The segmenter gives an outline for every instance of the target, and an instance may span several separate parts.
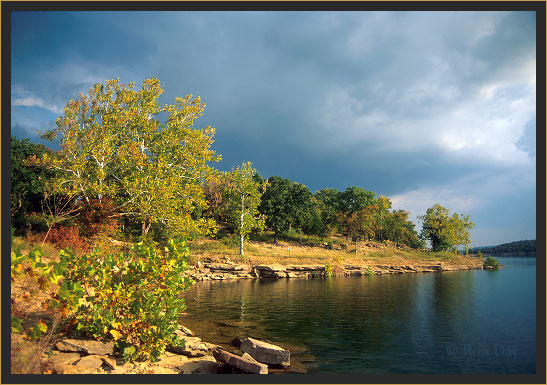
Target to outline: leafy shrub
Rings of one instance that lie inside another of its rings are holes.
[[[129,251],[105,254],[98,249],[87,255],[77,255],[71,252],[63,252],[63,258],[67,264],[63,283],[70,293],[71,287],[78,290],[80,283],[85,292],[83,300],[75,312],[73,322],[78,333],[98,339],[114,339],[116,347],[120,350],[126,360],[142,359],[155,361],[168,345],[178,345],[182,343],[174,333],[177,328],[177,321],[185,305],[180,293],[188,288],[193,282],[189,277],[183,277],[183,272],[187,269],[188,249],[185,242],[169,240],[167,246],[161,251],[156,249],[156,244],[137,244]]]
[[[91,238],[101,233],[106,234],[111,234],[118,230],[118,222],[111,216],[117,211],[114,203],[104,197],[101,201],[95,198],[91,198],[81,209],[77,219],[79,227],[79,232],[82,237]]]
[[[331,277],[333,274],[333,266],[330,262],[326,262],[325,266],[325,270],[324,273],[325,277]]]
[[[333,248],[333,242],[331,241],[329,241],[326,247],[327,249],[332,250]]]
[[[483,266],[483,268],[489,268],[498,269],[500,266],[499,261],[490,256],[487,256],[485,260]]]
[[[26,279],[22,297],[23,301],[32,299],[38,292],[47,292],[51,283],[57,283],[62,276],[65,266],[63,262],[52,262],[46,263],[42,261],[43,253],[39,248],[34,249],[24,255],[21,250],[21,245],[16,247],[13,241],[13,237],[14,229],[12,228],[11,269],[11,282],[18,280]],[[23,323],[24,310],[25,304],[21,304],[21,300],[17,298],[12,298],[11,303],[11,329],[12,333],[20,333],[24,335],[25,339],[32,340],[39,339],[48,329],[47,325],[41,319],[25,327]]]
[[[50,231],[47,238],[48,241],[56,246],[61,249],[70,249],[78,251],[83,252],[87,251],[89,247],[89,243],[82,237],[80,235],[78,228],[74,226],[69,227],[60,225],[55,225]]]
[[[342,250],[347,250],[347,246],[348,248],[347,244],[343,243],[340,243],[340,246]]]
[[[373,270],[369,267],[371,266],[367,266],[367,268],[365,270],[365,275],[369,276],[373,276],[374,274]]]

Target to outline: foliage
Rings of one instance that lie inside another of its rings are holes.
[[[62,276],[66,265],[61,262],[50,262],[46,264],[42,259],[44,253],[38,248],[34,249],[27,253],[22,253],[21,249],[21,245],[15,247],[13,240],[14,229],[12,227],[11,272],[11,282],[24,277],[32,281],[32,283],[36,290],[29,290],[30,284],[26,285],[23,299],[27,301],[31,299],[39,291],[46,292],[52,283],[57,283]],[[26,339],[35,340],[43,336],[48,329],[47,325],[41,319],[24,329],[22,319],[17,316],[22,312],[18,299],[13,299],[11,306],[11,329],[12,333],[22,333]]]
[[[200,185],[202,180],[210,170],[207,162],[220,160],[210,148],[213,141],[214,129],[210,127],[198,130],[193,128],[194,120],[201,116],[205,107],[200,98],[189,95],[183,98],[177,97],[174,104],[159,105],[157,100],[163,92],[158,79],[145,79],[139,91],[132,82],[127,87],[116,80],[94,85],[87,95],[80,94],[79,99],[69,101],[65,107],[63,116],[58,118],[56,128],[46,132],[43,137],[52,140],[60,139],[61,149],[59,153],[43,156],[42,163],[58,173],[53,185],[57,193],[67,195],[77,194],[80,199],[88,203],[94,197],[100,202],[106,196],[116,203],[121,215],[130,217],[140,222],[143,238],[153,222],[165,223],[172,234],[187,235],[192,232],[207,233],[214,225],[209,219],[192,217],[196,208],[206,208],[206,203]]]
[[[473,248],[468,251],[471,253],[475,253],[483,251],[493,254],[512,253],[525,253],[536,254],[536,240],[520,240],[522,241],[517,241],[503,244],[492,247],[479,247]]]
[[[373,276],[374,274],[373,270],[369,267],[371,266],[367,266],[367,268],[365,270],[365,275],[369,276]]]
[[[267,179],[268,183],[266,190],[262,196],[259,208],[260,213],[264,214],[266,218],[265,224],[274,231],[274,241],[277,242],[279,235],[283,232],[289,230],[291,224],[290,195],[292,182],[288,179],[284,179],[278,176],[274,176]]]
[[[75,311],[74,320],[77,329],[80,333],[92,336],[98,339],[114,339],[117,347],[127,360],[142,359],[156,360],[169,344],[176,345],[181,343],[174,333],[177,328],[177,321],[184,307],[184,301],[179,294],[194,282],[187,277],[183,277],[183,273],[187,268],[188,248],[184,242],[177,242],[170,240],[164,250],[157,250],[154,244],[137,244],[129,251],[105,254],[97,249],[89,255],[79,255],[69,252],[62,252],[62,258],[67,264],[63,284],[68,294],[81,288],[85,291],[85,296]],[[60,289],[59,296],[51,301],[63,302],[64,296]]]
[[[31,142],[27,139],[19,140],[15,137],[11,137],[11,209],[12,225],[19,231],[29,227],[29,223],[27,217],[31,212],[38,212],[41,208],[41,203],[43,199],[43,182],[53,177],[53,173],[36,163],[28,162],[29,159],[39,157],[51,151],[41,144],[36,144]]]
[[[333,264],[331,264],[328,260],[325,264],[324,272],[324,276],[327,277],[331,277],[333,274],[333,268],[334,270]]]
[[[77,221],[80,235],[86,238],[91,238],[101,234],[113,234],[120,227],[114,215],[116,214],[117,210],[114,203],[110,199],[105,197],[100,201],[95,198],[91,198],[88,202],[84,202],[80,211]]]
[[[418,217],[422,224],[421,238],[431,240],[432,251],[437,251],[454,249],[459,244],[465,244],[467,252],[467,247],[470,242],[469,235],[471,230],[475,224],[469,220],[469,216],[462,215],[455,213],[449,217],[449,210],[438,203],[428,209],[425,215]]]
[[[228,173],[223,173],[223,182],[222,196],[224,216],[235,229],[235,233],[239,236],[240,255],[244,255],[244,240],[252,230],[263,231],[265,224],[265,218],[264,214],[259,213],[258,208],[261,202],[261,197],[267,187],[268,183],[260,183],[252,177],[257,173],[250,162],[245,162]]]
[[[84,252],[88,250],[89,244],[82,236],[81,238],[78,228],[73,226],[69,226],[55,225],[51,230],[48,237],[48,241],[60,249],[67,249],[69,248],[75,251]]]
[[[483,268],[489,268],[498,269],[500,266],[499,261],[498,261],[494,258],[490,256],[487,256],[485,259],[483,266]]]

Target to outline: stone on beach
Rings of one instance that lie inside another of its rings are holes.
[[[268,374],[268,366],[255,360],[251,360],[245,357],[241,357],[236,355],[220,349],[216,349],[213,353],[214,358],[218,361],[225,363],[231,366],[242,370],[249,373],[256,374]]]
[[[268,343],[250,338],[246,338],[242,343],[240,347],[242,351],[249,354],[256,360],[260,362],[272,365],[279,365],[286,367],[290,365],[290,352],[278,346]]]
[[[114,341],[107,342],[103,342],[91,340],[86,340],[64,339],[56,344],[55,346],[58,350],[68,352],[81,352],[86,354],[105,355],[113,355],[114,351]]]

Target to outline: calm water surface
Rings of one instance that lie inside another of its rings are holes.
[[[472,271],[355,277],[266,280],[242,280],[227,282],[199,282],[185,293],[187,310],[181,321],[205,340],[219,344],[232,351],[230,341],[236,336],[263,339],[291,350],[291,360],[306,368],[311,373],[535,373],[536,325],[535,258],[499,257],[505,268],[498,271]]]

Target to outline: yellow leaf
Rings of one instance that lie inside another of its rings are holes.
[[[112,329],[111,331],[110,329],[110,332],[112,335],[115,341],[116,340],[117,340],[121,338],[122,336],[122,334],[116,330]]]

